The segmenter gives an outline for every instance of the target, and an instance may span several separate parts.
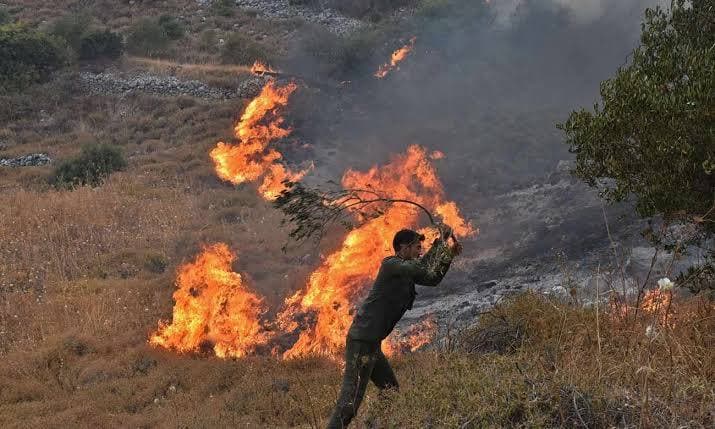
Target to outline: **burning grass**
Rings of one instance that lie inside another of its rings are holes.
[[[526,328],[507,354],[473,348],[471,354],[457,347],[416,353],[393,360],[402,391],[389,393],[388,400],[381,400],[371,386],[354,427],[581,427],[677,427],[710,427],[714,422],[709,405],[713,402],[715,327],[712,302],[697,298],[673,302],[683,322],[672,328],[660,328],[657,337],[647,337],[644,330],[652,321],[652,315],[624,323],[601,312],[600,330],[596,330],[594,310],[568,305],[527,293],[501,305],[473,329],[488,330],[496,319]],[[70,425],[104,426],[208,427],[232,424],[251,427],[322,427],[337,395],[340,375],[339,366],[326,359],[308,358],[284,361],[261,357],[232,360],[196,358],[150,348],[137,335],[154,326],[153,311],[144,312],[146,294],[157,285],[130,280],[117,282],[94,293],[81,292],[43,305],[48,318],[74,314],[74,322],[33,349],[4,354],[0,376],[0,423],[5,427],[38,427]],[[119,298],[126,310],[115,304]]]

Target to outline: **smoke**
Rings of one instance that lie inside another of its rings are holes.
[[[584,25],[596,21],[608,14],[631,16],[635,12],[640,13],[644,5],[652,5],[656,3],[667,5],[667,0],[661,0],[657,2],[649,2],[629,0],[530,0],[490,0],[490,4],[496,12],[496,21],[499,25],[506,26],[512,25],[514,21],[526,15],[534,8],[547,8],[557,12],[565,13],[574,24]]]

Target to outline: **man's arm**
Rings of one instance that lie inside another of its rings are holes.
[[[413,279],[416,284],[432,287],[437,286],[442,280],[450,266],[452,259],[458,254],[461,249],[457,243],[453,249],[447,245],[447,240],[453,231],[448,227],[439,228],[442,236],[435,240],[428,252],[418,260],[407,261],[401,260],[396,260],[391,264],[394,264],[394,269],[398,270],[405,275]]]

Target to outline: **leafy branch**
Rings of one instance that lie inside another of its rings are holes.
[[[320,240],[325,234],[327,227],[338,224],[350,230],[367,221],[384,215],[386,208],[393,204],[408,204],[414,206],[425,213],[432,225],[436,224],[434,215],[424,206],[414,201],[396,198],[391,198],[374,189],[337,189],[325,191],[299,183],[286,181],[284,190],[274,202],[274,206],[283,212],[285,216],[281,224],[292,224],[292,229],[289,234],[290,238],[300,242],[313,238]],[[337,185],[330,180],[329,184]]]

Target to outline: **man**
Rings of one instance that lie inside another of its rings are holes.
[[[411,309],[416,295],[415,284],[426,286],[437,286],[446,273],[453,258],[461,252],[461,246],[455,241],[450,247],[447,242],[453,231],[447,225],[440,225],[440,237],[435,240],[431,248],[423,257],[421,244],[426,237],[414,231],[403,229],[394,236],[393,243],[395,255],[385,258],[382,263],[373,287],[354,318],[347,335],[345,356],[346,362],[342,385],[337,404],[328,425],[328,429],[338,429],[346,427],[354,417],[363,398],[369,380],[373,381],[379,389],[398,388],[398,383],[388,362],[381,350],[381,341],[387,337],[407,310]]]

